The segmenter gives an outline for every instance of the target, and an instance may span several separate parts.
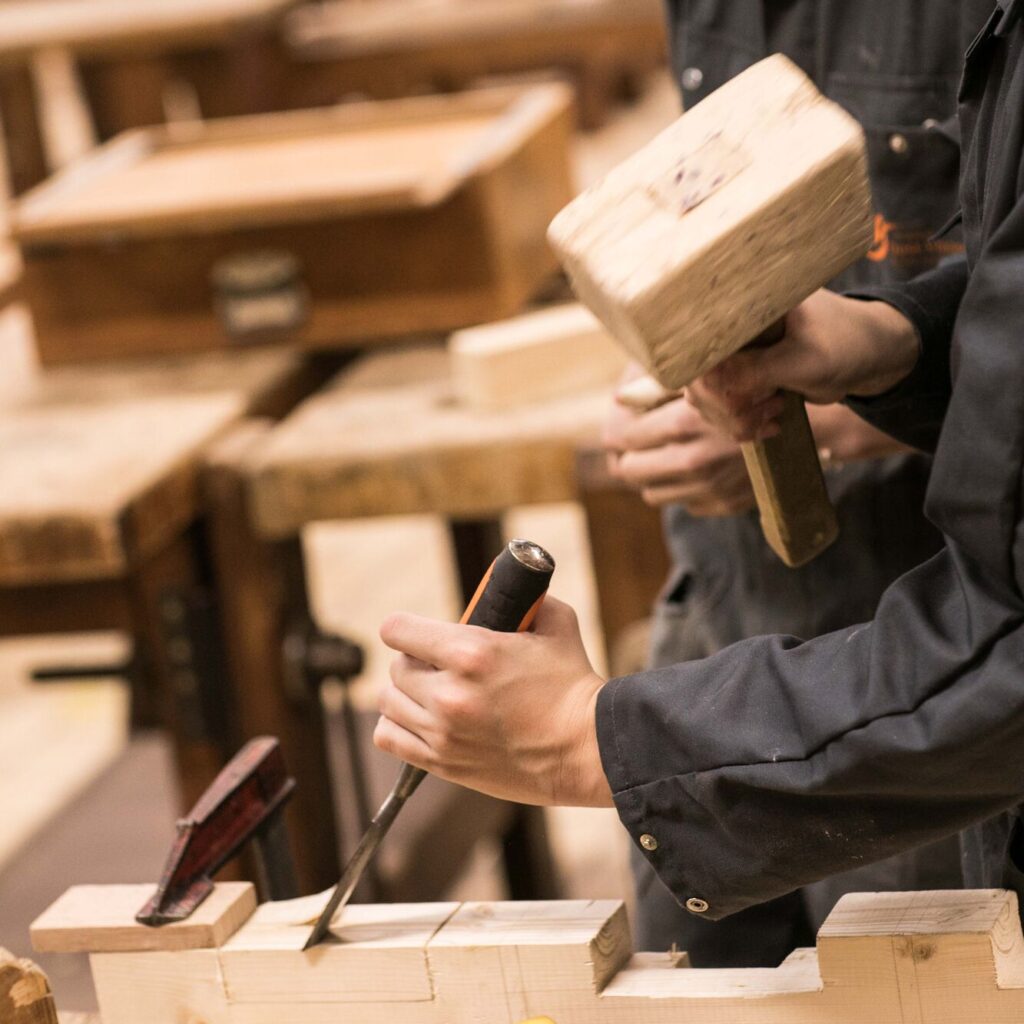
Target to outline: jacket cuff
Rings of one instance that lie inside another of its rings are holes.
[[[954,323],[968,278],[966,260],[958,257],[945,262],[934,270],[901,285],[865,287],[846,293],[849,297],[865,301],[883,301],[900,311],[914,326],[919,339],[920,355],[911,373],[892,389],[880,395],[869,397],[848,396],[844,403],[864,419],[903,442],[925,451],[934,452],[951,393],[950,352]]]
[[[762,900],[727,895],[730,886],[722,879],[708,872],[707,843],[713,840],[715,825],[707,810],[695,799],[684,775],[636,783],[635,766],[619,747],[622,738],[615,725],[616,700],[623,686],[628,687],[634,682],[628,677],[609,681],[599,693],[597,709],[597,734],[603,766],[620,820],[635,845],[682,907],[696,917],[718,920]],[[698,864],[706,870],[694,869]]]

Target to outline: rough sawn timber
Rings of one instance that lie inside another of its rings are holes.
[[[222,946],[203,949],[93,954],[92,965],[104,1024],[176,1024],[184,1020],[220,1024],[321,1024],[344,1019],[347,1024],[518,1024],[536,1017],[567,1024],[1017,1024],[1024,1018],[1024,946],[1015,895],[1001,890],[852,894],[842,899],[819,932],[817,949],[796,950],[778,969],[689,970],[682,956],[630,954],[631,940],[624,909],[618,901],[589,901],[355,906],[346,908],[333,930],[334,940],[305,953],[300,948],[327,893],[290,902],[264,905]],[[82,908],[82,928],[91,926],[87,908]]]

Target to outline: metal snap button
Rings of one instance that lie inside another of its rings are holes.
[[[688,91],[693,91],[700,88],[704,79],[704,75],[701,69],[694,67],[688,67],[682,72],[681,79],[681,83],[684,89]]]
[[[656,851],[659,845],[657,840],[652,834],[643,834],[640,838],[640,845],[646,850],[650,852]]]
[[[691,912],[697,914],[703,914],[709,910],[709,905],[707,901],[699,898],[691,898],[686,901],[686,909]]]
[[[908,140],[905,135],[898,133],[893,133],[889,138],[889,147],[892,152],[898,155],[904,155],[909,152],[910,145]]]

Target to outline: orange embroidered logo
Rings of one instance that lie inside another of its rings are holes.
[[[877,262],[881,262],[888,258],[890,250],[890,235],[893,225],[885,219],[882,214],[876,214],[874,218],[874,244],[866,255],[868,259]]]
[[[934,237],[932,230],[910,223],[890,222],[880,213],[874,216],[874,243],[865,258],[877,263],[888,261],[895,267],[906,273],[919,273],[932,267],[945,256],[963,251],[963,243],[959,240]]]

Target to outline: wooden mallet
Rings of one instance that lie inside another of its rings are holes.
[[[566,269],[578,296],[663,387],[677,391],[777,324],[788,311],[868,251],[873,238],[870,191],[863,131],[853,118],[819,93],[810,80],[789,60],[777,54],[759,62],[718,89],[560,212],[549,228],[549,238]],[[838,530],[801,396],[787,393],[780,435],[743,446],[767,541],[786,564],[795,567],[810,561],[835,539]]]

